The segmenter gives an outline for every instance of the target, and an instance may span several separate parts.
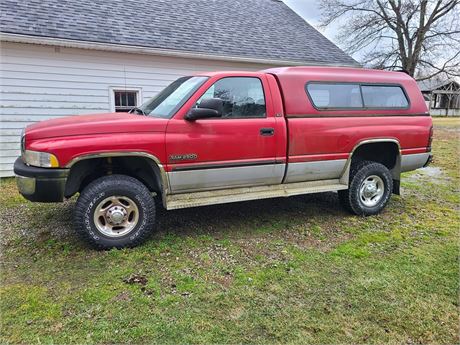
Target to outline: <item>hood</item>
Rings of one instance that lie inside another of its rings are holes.
[[[142,132],[165,132],[168,119],[157,118],[153,117],[126,113],[103,113],[105,114],[82,115],[78,115],[43,121],[28,126],[26,130],[27,137],[32,140],[35,139],[95,134]]]

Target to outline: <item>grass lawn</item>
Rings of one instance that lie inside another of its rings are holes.
[[[155,235],[143,246],[128,250],[94,251],[81,242],[72,231],[72,210],[75,200],[60,204],[40,204],[27,202],[18,195],[13,179],[2,179],[0,196],[1,262],[0,310],[1,314],[1,343],[256,343],[406,343],[459,343],[459,204],[459,147],[460,119],[435,119],[434,162],[430,168],[404,174],[401,197],[395,195],[382,215],[367,218],[352,216],[341,210],[335,193],[328,193],[172,211],[159,211],[159,223]]]

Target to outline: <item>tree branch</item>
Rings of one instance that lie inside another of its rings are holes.
[[[322,26],[326,27],[334,22],[341,22],[341,31],[338,37],[344,50],[352,54],[360,54],[363,62],[385,68],[397,66],[408,71],[410,75],[414,76],[420,68],[428,69],[435,73],[439,71],[433,66],[439,66],[439,61],[450,61],[442,67],[444,73],[456,73],[457,66],[445,56],[452,52],[460,51],[460,23],[457,19],[460,15],[459,6],[460,0],[322,0],[320,7],[322,11]]]

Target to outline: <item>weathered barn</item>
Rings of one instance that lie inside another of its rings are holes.
[[[426,102],[432,116],[460,116],[460,83],[454,80],[448,79],[443,80],[432,80],[420,81],[418,83]]]

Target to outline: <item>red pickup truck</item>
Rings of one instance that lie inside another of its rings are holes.
[[[226,72],[204,73],[177,79],[152,99],[130,112],[70,117],[45,121],[28,126],[21,139],[22,155],[15,163],[14,168],[20,193],[30,201],[57,202],[80,193],[75,209],[75,224],[78,231],[98,248],[124,247],[138,245],[153,231],[155,219],[155,194],[167,210],[189,207],[338,190],[338,197],[346,209],[357,215],[372,215],[382,211],[393,193],[399,194],[400,173],[428,165],[431,158],[432,121],[416,82],[406,73],[335,67],[289,67],[270,69],[258,72]]]

